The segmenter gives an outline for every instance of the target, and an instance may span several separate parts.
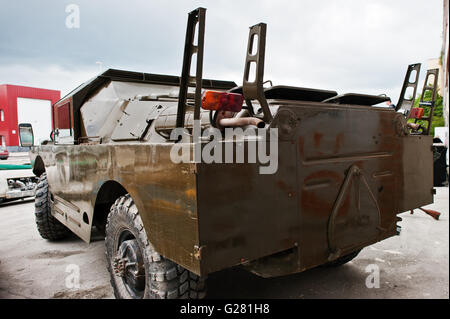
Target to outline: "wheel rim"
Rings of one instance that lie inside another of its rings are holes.
[[[132,298],[137,299],[143,298],[145,287],[145,269],[141,250],[137,240],[131,232],[127,230],[123,230],[118,238],[116,254],[113,261],[113,267],[115,275],[121,279],[128,292]]]

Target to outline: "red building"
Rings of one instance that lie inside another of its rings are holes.
[[[53,126],[51,106],[60,99],[60,91],[29,87],[4,84],[0,86],[0,145],[6,146],[12,150],[16,149],[19,145],[18,130],[18,125],[20,122],[25,123],[32,123],[35,135],[35,144],[37,144],[43,139],[48,139]]]

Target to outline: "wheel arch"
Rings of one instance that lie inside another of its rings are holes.
[[[122,184],[115,180],[108,180],[103,182],[95,195],[95,199],[93,207],[92,224],[96,226],[99,230],[103,231],[106,224],[106,220],[109,213],[111,207],[118,198],[128,193],[128,192]]]
[[[40,177],[45,171],[45,165],[43,160],[41,156],[37,155],[35,159],[34,160],[32,172],[38,177]]]

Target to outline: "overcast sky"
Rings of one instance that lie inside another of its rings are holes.
[[[335,90],[339,93],[352,92],[378,94],[387,93],[396,103],[408,63],[422,63],[422,80],[425,73],[428,59],[439,57],[442,44],[442,0],[386,1],[358,0],[236,1],[203,1],[113,0],[103,1],[73,0],[69,1],[53,0],[28,1],[22,0],[0,0],[0,83],[17,84],[61,90],[62,95],[99,73],[98,61],[102,62],[103,69],[112,68],[146,72],[179,75],[181,71],[187,13],[200,6],[207,8],[205,43],[204,77],[234,81],[241,85],[249,26],[262,22],[267,23],[267,37],[265,79],[270,79],[275,84],[290,85]],[[80,28],[66,28],[67,13],[66,6],[76,4],[80,11]]]

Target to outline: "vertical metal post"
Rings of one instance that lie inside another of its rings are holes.
[[[427,126],[422,132],[423,135],[428,135],[431,128],[434,109],[437,89],[438,81],[439,69],[431,69],[427,71],[421,97],[419,103],[419,107],[425,106],[429,107],[429,113],[428,117],[421,118],[422,121],[427,121]],[[432,92],[431,101],[424,101],[424,97],[427,90]],[[428,84],[430,75],[434,75],[434,82],[430,85]],[[417,123],[417,119],[414,121]]]
[[[267,27],[265,23],[260,23],[251,27],[250,27],[246,57],[243,82],[243,94],[247,105],[252,112],[252,107],[251,100],[254,99],[258,100],[262,108],[264,115],[263,120],[267,123],[273,119],[266,99],[264,93],[263,83],[265,50],[266,38],[266,29]],[[252,64],[255,69],[255,79],[249,79],[250,71]],[[259,38],[256,44],[255,37]],[[253,54],[254,49],[257,51]]]
[[[203,61],[204,39],[206,8],[199,8],[189,13],[188,18],[185,42],[181,80],[180,81],[180,87],[178,105],[176,127],[184,127],[186,109],[187,105],[186,103],[188,90],[188,86],[195,86],[195,96],[194,119],[200,119],[201,92],[202,88],[202,75]],[[195,53],[196,55],[196,71],[195,76],[191,76],[190,72],[192,63],[192,58]],[[197,45],[194,45],[195,27],[198,23]]]
[[[416,94],[418,81],[419,77],[421,64],[417,63],[418,64],[413,64],[409,65],[407,70],[402,88],[397,105],[395,111],[401,111],[408,118],[411,108],[413,107]],[[406,91],[408,87],[413,87],[413,94],[411,98],[405,98]],[[410,78],[412,71],[416,71],[416,77],[414,81],[410,83]]]
[[[202,8],[198,8],[198,39],[196,51],[197,51],[197,58],[195,80],[195,101],[194,116],[194,120],[199,120],[200,118],[201,99],[202,91],[202,79],[203,63],[204,39],[205,27],[206,9]]]

